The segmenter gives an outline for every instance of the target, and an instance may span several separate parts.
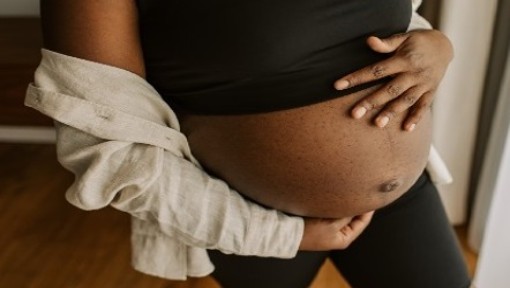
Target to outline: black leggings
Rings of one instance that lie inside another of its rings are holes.
[[[346,250],[325,252],[299,252],[294,259],[267,258],[226,255],[217,251],[209,251],[210,257],[216,268],[212,276],[225,288],[297,288],[309,286],[326,258],[330,258],[353,288],[467,288],[471,284],[463,257],[454,233],[449,223],[436,189],[431,182],[428,176],[425,172],[409,191],[397,200],[384,208],[377,210],[370,224],[360,237]]]

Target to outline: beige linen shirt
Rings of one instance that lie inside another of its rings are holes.
[[[303,231],[303,220],[299,217],[292,217],[278,211],[265,208],[248,201],[235,192],[224,181],[212,177],[205,172],[190,152],[187,140],[181,132],[176,116],[151,85],[142,78],[125,70],[61,54],[43,49],[41,62],[35,73],[35,81],[28,87],[25,104],[53,118],[57,132],[57,154],[59,162],[75,175],[75,180],[66,193],[67,201],[84,210],[100,209],[109,205],[132,215],[132,263],[135,269],[148,274],[170,279],[184,279],[188,276],[201,277],[212,272],[214,268],[208,257],[206,249],[216,249],[228,253],[284,258],[292,258],[297,253]],[[427,169],[435,182],[442,183],[449,181],[449,173],[433,148]]]

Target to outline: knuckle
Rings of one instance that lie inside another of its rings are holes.
[[[436,81],[432,75],[431,71],[423,67],[415,67],[415,71],[414,73],[417,80],[422,83],[427,83],[430,85],[436,85],[434,84]]]
[[[361,104],[361,106],[365,107],[367,110],[371,110],[376,109],[378,105],[377,102],[374,101],[374,99],[365,99]]]
[[[409,94],[405,94],[403,97],[404,102],[408,104],[410,106],[411,106],[416,102],[417,98],[414,94],[408,93]]]
[[[400,86],[398,85],[389,85],[387,89],[387,91],[390,95],[395,97],[401,94],[401,90],[402,90]]]
[[[381,78],[385,76],[386,69],[385,66],[378,64],[376,64],[371,67],[371,72],[373,76],[377,78]]]
[[[432,79],[429,72],[426,68],[422,67],[417,67],[415,73],[418,77],[428,79]]]
[[[423,57],[423,54],[421,53],[409,52],[405,54],[405,58],[409,63],[412,67],[420,67]]]
[[[390,118],[390,119],[394,117],[397,113],[398,108],[395,104],[395,106],[391,106],[386,109],[385,109],[384,113],[381,114],[384,116],[386,116]]]

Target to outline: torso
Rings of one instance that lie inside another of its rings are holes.
[[[406,132],[401,129],[403,115],[396,117],[383,129],[373,126],[370,115],[362,120],[355,120],[347,114],[356,100],[370,92],[370,89],[347,96],[309,106],[277,112],[249,115],[214,116],[180,115],[182,129],[187,136],[195,157],[213,174],[225,180],[235,189],[259,203],[298,215],[322,217],[335,217],[352,216],[385,206],[395,200],[409,189],[422,172],[426,164],[431,141],[431,126],[430,111],[426,114],[413,132]]]
[[[354,103],[375,88],[352,89],[342,92],[333,90],[333,82],[341,76],[382,59],[382,55],[373,52],[365,45],[365,38],[370,35],[382,37],[405,31],[411,15],[411,0],[288,0],[274,1],[268,0],[250,1],[228,0],[203,1],[139,0],[141,38],[148,80],[178,113],[182,128],[190,143],[193,154],[210,173],[226,181],[241,193],[259,203],[298,215],[325,217],[352,216],[384,206],[402,195],[415,181],[424,169],[430,145],[430,114],[425,116],[413,133],[405,132],[400,128],[403,116],[395,117],[385,129],[373,127],[368,116],[363,120],[354,120],[348,114]]]
[[[138,0],[140,15],[140,31],[147,79],[172,107],[179,106],[195,113],[208,114],[241,114],[274,111],[305,106],[353,93],[362,88],[337,91],[333,88],[333,82],[342,76],[383,59],[389,55],[374,52],[365,43],[367,36],[385,37],[406,31],[410,21],[412,8],[410,0],[259,0],[255,1],[235,0]]]

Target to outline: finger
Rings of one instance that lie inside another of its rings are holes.
[[[425,113],[430,109],[433,99],[434,91],[429,91],[422,96],[417,102],[412,109],[405,120],[403,125],[403,129],[410,132],[414,130],[416,126],[420,121]]]
[[[335,89],[340,90],[344,90],[348,88],[354,87],[362,84],[367,83],[387,77],[407,70],[408,62],[402,57],[391,57],[381,61],[369,66],[363,68],[345,76],[334,82]]]
[[[350,226],[352,230],[353,231],[360,234],[369,224],[374,214],[374,211],[371,211],[364,214],[354,217],[352,221],[350,222],[348,226]]]
[[[337,230],[342,228],[343,227],[347,225],[352,221],[353,217],[344,217],[346,218],[336,219],[332,220],[332,223]]]
[[[393,52],[401,46],[411,35],[407,33],[396,34],[391,36],[387,38],[382,39],[374,36],[372,36],[367,39],[367,43],[371,49],[377,52],[382,53],[389,53]]]
[[[378,107],[384,106],[385,104],[398,97],[403,93],[413,86],[415,82],[411,75],[400,75],[371,94],[367,96],[357,103],[351,111],[351,115],[356,119],[360,119],[368,112]]]
[[[350,223],[342,228],[339,232],[339,238],[340,238],[339,242],[338,249],[344,249],[348,247],[364,230],[369,224],[375,211],[373,211],[354,217]]]
[[[396,98],[383,108],[379,113],[374,122],[377,126],[381,128],[385,127],[388,123],[394,116],[399,114],[407,110],[415,104],[420,98],[424,94],[422,86],[414,86],[409,89]]]

